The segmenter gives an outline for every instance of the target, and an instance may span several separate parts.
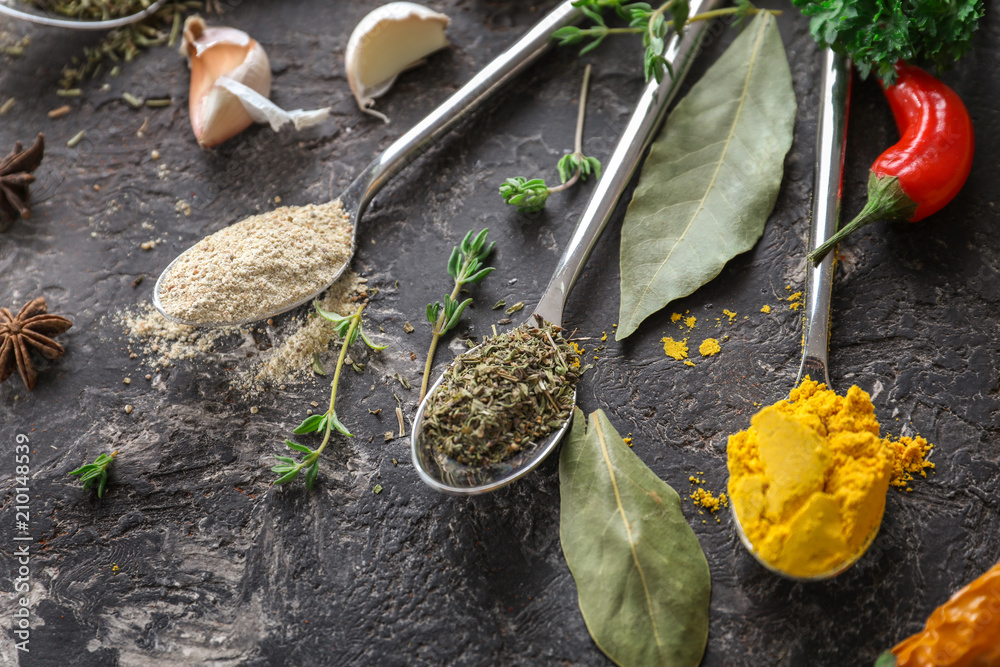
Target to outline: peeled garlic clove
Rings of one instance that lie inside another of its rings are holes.
[[[270,95],[271,73],[268,58],[263,48],[245,32],[227,27],[208,27],[200,16],[194,15],[185,20],[181,51],[188,59],[191,71],[191,82],[189,106],[192,127],[199,144],[207,147],[216,146],[249,127],[254,121],[237,96],[216,83],[222,75],[239,82],[266,98]]]
[[[363,18],[351,35],[346,50],[346,67],[348,82],[361,110],[389,122],[385,115],[372,109],[374,99],[387,92],[401,72],[420,63],[426,56],[449,45],[444,33],[450,22],[449,17],[412,2],[393,2],[375,9]]]

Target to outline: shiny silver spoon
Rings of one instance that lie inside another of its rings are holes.
[[[813,250],[834,234],[838,226],[840,214],[842,174],[846,143],[851,83],[851,63],[845,57],[826,50],[821,83],[821,100],[818,119],[813,206],[808,250]],[[806,261],[807,283],[803,329],[803,355],[795,386],[807,375],[830,386],[828,370],[828,345],[830,325],[830,313],[835,253],[829,253],[817,267]],[[734,505],[730,503],[731,512],[741,543],[765,568],[784,577],[798,581],[816,581],[831,578],[843,572],[860,559],[874,540],[878,527],[868,536],[860,550],[826,572],[810,577],[793,576],[775,567],[761,558],[742,527]]]
[[[567,297],[631,178],[643,154],[652,140],[683,80],[699,47],[709,22],[699,22],[686,27],[683,38],[672,37],[664,55],[673,65],[673,78],[666,72],[661,83],[651,81],[644,89],[636,108],[600,178],[549,283],[527,321],[534,323],[536,316],[554,325],[560,325]],[[519,479],[540,464],[556,447],[570,425],[569,419],[555,432],[532,448],[493,466],[472,467],[459,464],[438,452],[434,442],[422,437],[424,413],[432,396],[444,379],[443,373],[429,389],[414,418],[411,436],[411,453],[417,472],[423,481],[438,491],[458,495],[474,495],[490,492]],[[721,0],[694,0],[691,4],[692,15],[713,9]]]
[[[579,20],[583,13],[568,0],[559,5],[518,41],[495,59],[466,84],[415,126],[394,142],[364,169],[338,198],[353,227],[350,256],[331,279],[312,285],[305,296],[265,312],[255,312],[240,321],[195,321],[185,320],[165,311],[160,298],[163,283],[173,267],[190,249],[173,260],[160,275],[153,292],[152,303],[161,314],[173,321],[194,326],[233,326],[266,319],[312,301],[343,274],[355,250],[358,223],[371,201],[390,179],[421,155],[462,120],[467,117],[551,47],[553,31]]]
[[[131,15],[115,19],[91,21],[64,19],[57,19],[16,9],[6,4],[4,0],[0,0],[0,14],[23,20],[44,26],[82,30],[110,30],[137,22],[157,12],[167,0],[157,0],[147,8]]]

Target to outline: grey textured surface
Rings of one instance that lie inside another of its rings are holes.
[[[12,637],[15,433],[31,437],[32,637],[22,665],[487,665],[608,665],[588,637],[559,545],[556,458],[512,488],[470,501],[438,496],[418,482],[404,439],[383,443],[397,392],[412,412],[416,396],[391,380],[396,371],[415,381],[430,338],[422,308],[448,289],[443,267],[450,248],[469,228],[487,226],[498,241],[494,275],[476,288],[477,305],[458,332],[481,336],[500,317],[489,304],[537,298],[590,191],[586,186],[552,198],[547,212],[530,220],[502,206],[495,186],[509,174],[554,176],[554,162],[570,147],[582,64],[571,50],[555,50],[489,109],[398,176],[364,217],[354,267],[382,289],[368,310],[392,346],[360,376],[348,374],[342,383],[342,418],[359,437],[337,442],[323,459],[317,489],[272,488],[268,464],[313,400],[325,400],[326,381],[293,384],[248,403],[228,387],[232,371],[255,362],[288,326],[228,341],[221,352],[174,365],[147,383],[109,314],[145,299],[159,270],[197,239],[266,206],[324,201],[338,193],[367,161],[512,41],[553,3],[430,2],[453,17],[450,49],[404,77],[379,105],[394,121],[388,127],[357,112],[341,64],[350,29],[376,2],[258,1],[233,6],[221,22],[245,29],[267,47],[275,73],[273,98],[289,107],[333,105],[334,122],[299,136],[255,128],[211,153],[198,149],[188,128],[186,66],[167,48],[146,52],[117,78],[88,83],[80,100],[55,97],[59,66],[93,38],[0,21],[0,30],[33,36],[23,58],[0,57],[0,101],[16,96],[16,110],[0,119],[0,151],[43,130],[50,145],[32,193],[34,215],[0,236],[0,305],[14,307],[39,294],[76,324],[62,339],[68,354],[43,368],[37,389],[28,395],[16,377],[0,386],[0,555],[0,664],[16,664]],[[1000,445],[997,440],[1000,273],[995,208],[1000,96],[995,14],[987,13],[974,54],[944,78],[965,98],[976,124],[978,143],[973,175],[956,202],[918,225],[875,223],[845,246],[835,288],[830,374],[837,390],[854,383],[871,392],[885,432],[919,432],[936,444],[937,473],[905,495],[891,490],[881,534],[859,565],[827,584],[791,584],[764,571],[740,546],[728,516],[704,522],[687,499],[683,505],[709,559],[714,585],[706,665],[870,665],[879,651],[919,628],[933,607],[1000,558]],[[747,426],[754,407],[786,396],[799,367],[800,315],[776,299],[801,286],[810,197],[819,56],[802,18],[789,11],[780,19],[800,107],[784,185],[762,240],[707,286],[652,318],[621,346],[610,335],[618,304],[616,215],[570,301],[566,321],[585,335],[610,338],[579,392],[585,412],[601,407],[651,468],[686,498],[690,474],[703,471],[711,490],[724,489],[726,435]],[[595,51],[585,150],[606,159],[642,85],[637,43],[622,37]],[[856,86],[845,186],[847,214],[860,209],[868,165],[897,134],[874,82]],[[700,319],[691,341],[722,333],[723,353],[689,368],[664,356],[659,338],[680,333],[668,315],[689,310]],[[104,501],[84,492],[66,472],[109,449],[120,449]],[[121,92],[174,98],[168,109],[134,111],[121,100]],[[692,80],[733,36],[711,43]],[[52,121],[44,113],[68,101],[75,112]],[[712,328],[725,307],[739,314],[732,324]],[[88,137],[74,150],[64,143],[82,128]],[[166,241],[147,253],[138,244],[162,235]],[[192,204],[189,218],[174,211],[179,198]]]

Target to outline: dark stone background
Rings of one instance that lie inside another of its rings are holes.
[[[642,86],[637,40],[614,38],[581,61],[571,49],[554,50],[490,108],[398,176],[364,217],[354,267],[382,289],[367,312],[392,346],[360,376],[350,373],[342,381],[341,415],[359,437],[335,443],[322,463],[317,489],[270,487],[272,457],[313,400],[324,401],[329,384],[314,379],[248,402],[228,386],[233,371],[251,365],[289,325],[228,341],[219,352],[173,366],[148,383],[110,314],[149,298],[155,275],[193,241],[266,206],[325,201],[338,193],[367,162],[530,26],[553,2],[430,1],[453,18],[452,47],[402,79],[378,105],[394,121],[387,126],[357,112],[343,73],[343,51],[353,26],[376,2],[251,0],[230,8],[222,22],[247,30],[267,47],[275,73],[273,98],[289,108],[333,105],[335,121],[299,136],[258,127],[212,152],[198,149],[188,126],[186,66],[172,50],[153,49],[112,77],[85,83],[82,99],[56,97],[59,66],[96,38],[0,20],[0,30],[33,38],[23,58],[0,57],[0,101],[16,96],[16,110],[0,119],[0,150],[44,130],[50,146],[33,190],[34,215],[0,236],[0,304],[15,308],[39,293],[76,324],[65,337],[66,357],[45,364],[33,395],[15,377],[0,387],[0,467],[3,618],[13,609],[13,444],[17,432],[31,436],[33,635],[22,665],[268,665],[609,664],[588,637],[558,542],[558,490],[556,457],[522,482],[489,496],[467,500],[441,496],[421,485],[409,462],[408,440],[381,441],[393,427],[394,391],[412,412],[416,396],[391,379],[397,371],[415,383],[430,338],[423,305],[445,294],[447,254],[468,229],[487,225],[498,242],[494,275],[475,289],[477,307],[463,319],[468,335],[482,335],[502,316],[488,307],[500,298],[533,304],[591,190],[586,186],[553,197],[545,214],[531,220],[502,205],[495,189],[504,176],[553,175],[557,158],[570,147],[583,62],[595,63],[585,151],[606,160]],[[811,187],[819,54],[794,10],[779,19],[801,104],[781,196],[761,241],[704,288],[650,319],[624,345],[612,342],[618,304],[617,214],[569,302],[566,321],[585,335],[610,337],[579,393],[585,411],[603,408],[643,461],[678,490],[711,565],[713,591],[706,665],[861,665],[921,626],[929,611],[1000,557],[1000,446],[997,441],[1000,271],[995,209],[1000,85],[994,14],[987,14],[972,54],[944,78],[965,98],[976,123],[979,144],[973,174],[956,202],[920,225],[875,223],[845,246],[835,289],[830,375],[838,391],[854,383],[871,392],[886,433],[921,433],[936,444],[937,473],[906,494],[891,491],[881,533],[869,553],[849,572],[827,583],[796,585],[765,572],[739,545],[728,515],[704,523],[688,499],[690,474],[703,471],[711,490],[724,490],[726,436],[746,426],[756,406],[787,396],[799,366],[801,316],[776,299],[802,287]],[[848,215],[861,208],[869,163],[898,136],[877,85],[856,86],[845,188]],[[687,367],[664,356],[659,338],[680,333],[668,315],[689,310],[700,319],[691,341],[726,333],[722,354]],[[84,491],[66,472],[112,448],[120,450],[104,500]],[[168,109],[134,111],[120,99],[122,92],[175,99]],[[699,61],[692,82],[733,37],[731,30]],[[17,662],[9,629],[0,641],[0,663]],[[739,314],[733,324],[712,328],[725,307]],[[66,101],[74,113],[52,121],[45,114]],[[88,137],[74,150],[64,143],[82,128]],[[147,253],[138,244],[165,235],[168,240]],[[190,218],[174,212],[178,198],[191,202]]]

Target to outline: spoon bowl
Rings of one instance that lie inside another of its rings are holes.
[[[650,81],[643,90],[636,107],[568,243],[546,288],[527,321],[561,325],[566,299],[654,135],[690,66],[708,26],[706,21],[686,26],[683,38],[672,37],[665,52],[667,60],[673,63],[672,74],[665,73],[661,82]],[[489,492],[516,481],[538,466],[555,449],[570,426],[572,412],[557,430],[532,447],[501,463],[474,470],[460,465],[441,454],[423,433],[423,422],[431,398],[444,379],[443,373],[433,384],[421,402],[414,419],[411,436],[411,455],[420,478],[435,490],[455,495],[473,495]],[[690,4],[692,14],[712,9],[720,0],[696,0]]]
[[[235,321],[196,321],[186,320],[168,312],[163,307],[161,292],[165,279],[190,248],[173,260],[159,276],[153,291],[152,304],[163,316],[172,321],[193,326],[236,326],[267,319],[309,302],[319,296],[346,270],[355,249],[358,223],[376,194],[400,171],[415,160],[459,123],[479,108],[498,91],[535,61],[552,46],[551,34],[560,28],[578,21],[583,13],[569,0],[559,5],[519,40],[490,63],[472,79],[415,126],[394,142],[364,169],[338,198],[352,228],[351,245],[347,260],[335,272],[332,278],[320,279],[303,291],[306,295],[266,310],[249,312],[246,317]],[[253,296],[248,294],[247,301],[252,303]]]

